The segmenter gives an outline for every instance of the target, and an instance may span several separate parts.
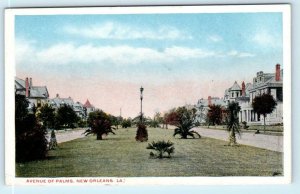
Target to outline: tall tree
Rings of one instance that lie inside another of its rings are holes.
[[[218,125],[222,123],[223,117],[223,110],[221,106],[222,105],[218,105],[212,104],[213,105],[209,105],[209,109],[207,115],[208,123],[209,125],[213,124],[211,125],[216,125],[216,124]]]
[[[59,107],[57,111],[56,118],[57,125],[60,127],[65,126],[72,128],[74,128],[77,123],[79,120],[79,118],[76,113],[71,106],[67,105],[62,105],[64,106]]]
[[[46,157],[47,151],[47,145],[48,143],[46,137],[46,132],[45,128],[38,123],[36,118],[34,114],[28,112],[28,107],[29,103],[25,97],[26,96],[15,94],[15,133],[16,157],[16,162],[23,162],[33,160],[42,159]]]
[[[272,113],[275,108],[277,104],[272,95],[268,94],[263,94],[259,96],[256,96],[253,100],[252,105],[254,112],[255,112],[260,115],[263,115],[264,119],[264,133],[266,128],[265,122],[266,115]]]
[[[54,128],[55,122],[55,109],[50,106],[51,105],[45,104],[44,105],[38,108],[37,107],[36,115],[38,120],[47,128]]]
[[[240,130],[238,114],[241,108],[240,108],[239,104],[235,102],[232,102],[228,104],[226,112],[227,113],[226,116],[227,129],[229,132],[229,145],[231,145],[232,146],[237,144],[236,139],[236,135],[237,133],[240,134]]]

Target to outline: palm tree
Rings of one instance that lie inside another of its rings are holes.
[[[172,153],[174,153],[175,147],[174,149],[173,143],[169,141],[167,142],[166,143],[163,139],[163,141],[160,141],[149,143],[146,149],[151,149],[156,151],[158,155],[156,155],[157,158],[162,159],[165,152],[168,153],[168,158],[170,158]],[[154,155],[151,151],[150,156],[155,156],[155,153]]]
[[[112,125],[111,117],[107,114],[101,110],[97,110],[97,111],[89,113],[88,124],[89,122],[90,129],[88,129],[84,132],[86,136],[90,134],[96,134],[97,136],[97,140],[102,140],[102,136],[105,135],[107,135],[109,133],[115,134],[113,131],[113,129],[115,129]]]
[[[227,124],[227,129],[229,132],[229,145],[232,146],[236,145],[237,144],[236,139],[236,133],[240,134],[240,130],[238,114],[241,108],[237,102],[232,102],[228,104],[227,111],[227,116],[226,120]]]
[[[195,134],[196,135],[200,138],[201,138],[201,135],[195,131],[190,129],[195,128],[196,124],[196,109],[188,109],[185,107],[178,107],[175,112],[168,114],[173,116],[169,120],[169,122],[176,126],[173,136],[180,135],[182,139],[187,139],[188,136],[195,138]]]

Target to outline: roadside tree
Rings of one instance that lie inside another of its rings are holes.
[[[237,144],[236,139],[236,134],[240,134],[240,130],[238,114],[241,108],[240,108],[239,104],[235,102],[230,102],[232,103],[229,103],[227,108],[226,111],[226,119],[227,129],[229,132],[229,145],[232,146],[236,145]]]
[[[36,115],[37,119],[42,123],[42,125],[46,127],[46,129],[52,128],[53,130],[55,123],[55,109],[50,106],[51,105],[45,104],[44,105],[38,108],[37,107]]]
[[[182,139],[187,139],[189,135],[190,136],[194,139],[196,134],[199,138],[201,138],[200,134],[193,130],[192,130],[196,125],[196,109],[188,109],[185,107],[178,107],[178,108],[168,114],[168,123],[172,125],[174,125],[177,127],[174,129],[174,133],[173,136],[180,135]]]
[[[67,105],[62,105],[64,106],[59,107],[57,111],[56,118],[56,128],[67,127],[71,128],[75,128],[75,127],[80,119],[75,112],[71,106]]]
[[[277,104],[272,95],[268,94],[263,94],[259,96],[256,96],[253,100],[252,105],[254,112],[255,112],[260,115],[263,115],[264,119],[264,133],[266,129],[265,119],[267,115],[268,114],[272,113],[275,108]]]
[[[209,105],[209,109],[207,114],[208,126],[213,125],[220,125],[222,123],[223,117],[223,111],[221,106],[219,105],[211,104],[213,105]]]

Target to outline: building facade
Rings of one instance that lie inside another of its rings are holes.
[[[73,99],[70,97],[66,98],[62,98],[58,95],[60,94],[56,94],[56,97],[52,99],[51,98],[48,102],[53,108],[57,109],[62,106],[67,105],[71,107],[80,118],[85,118],[87,114],[85,109],[83,105],[79,102],[74,103]]]
[[[32,78],[28,78],[28,77],[23,80],[19,78],[16,77],[15,80],[15,94],[18,94],[23,95],[28,99],[29,103],[29,108],[35,107],[39,107],[43,105],[44,104],[48,103],[49,95],[48,90],[46,86],[34,86],[32,80]]]
[[[280,67],[280,63],[275,66],[275,72],[271,73],[257,72],[256,76],[252,79],[252,83],[248,83],[242,82],[240,86],[235,80],[233,85],[229,88],[225,90],[224,94],[224,98],[212,97],[210,96],[206,99],[199,99],[196,105],[197,109],[197,120],[201,123],[206,123],[206,116],[209,109],[209,105],[214,104],[226,108],[229,102],[238,102],[241,109],[239,113],[239,122],[247,122],[248,124],[259,125],[263,124],[263,116],[258,114],[253,111],[252,105],[253,99],[257,96],[264,94],[271,94],[276,102],[277,105],[271,114],[267,114],[266,120],[266,124],[277,124],[283,122],[283,71]]]
[[[83,106],[86,110],[87,115],[89,115],[90,112],[94,112],[96,110],[94,106],[90,103],[88,99],[87,99],[84,105]]]
[[[196,111],[197,117],[197,122],[199,122],[201,124],[206,123],[207,119],[206,121],[207,114],[209,110],[209,106],[214,104],[215,105],[220,105],[220,106],[225,108],[227,104],[225,99],[223,98],[207,96],[209,97],[206,99],[202,99],[204,98],[199,99],[196,105],[197,113]]]
[[[266,124],[277,124],[283,122],[283,91],[282,93],[283,84],[282,80],[283,76],[283,70],[281,69],[279,63],[275,67],[275,73],[265,73],[261,71],[257,73],[253,80],[252,84],[247,84],[242,91],[242,96],[236,98],[235,102],[238,102],[241,108],[239,115],[240,122],[246,122],[250,124],[263,124],[263,116],[258,114],[253,111],[252,105],[253,99],[257,96],[264,94],[271,94],[276,102],[277,105],[271,114],[267,114],[266,120]]]

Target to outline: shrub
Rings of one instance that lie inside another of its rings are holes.
[[[136,138],[135,136],[136,141],[138,141],[143,142],[148,140],[148,133],[146,127],[147,126],[141,123],[140,124],[139,122],[138,127],[136,134]]]
[[[163,154],[166,153],[168,154],[167,158],[170,158],[172,153],[174,153],[175,147],[174,149],[173,143],[169,141],[167,142],[163,141],[160,141],[149,143],[146,149],[150,149],[155,150],[157,154],[155,154],[152,152],[150,152],[150,157],[155,157],[161,159],[164,157]]]
[[[15,102],[16,103],[15,110],[15,134],[16,156],[16,162],[24,162],[34,160],[42,159],[46,157],[47,153],[47,147],[48,143],[46,137],[47,132],[45,128],[39,124],[34,114],[29,114],[28,109],[27,110],[29,104],[25,96],[19,95],[15,95]]]
[[[155,128],[159,127],[159,122],[155,120],[150,120],[148,123],[149,127],[151,127]]]
[[[244,129],[248,129],[250,127],[248,126],[246,121],[244,121],[242,122],[243,128]]]
[[[55,133],[54,128],[51,132],[50,140],[49,145],[49,150],[53,150],[54,149],[58,146]]]
[[[130,119],[124,119],[121,124],[122,126],[122,128],[126,128],[131,127],[132,123]]]

